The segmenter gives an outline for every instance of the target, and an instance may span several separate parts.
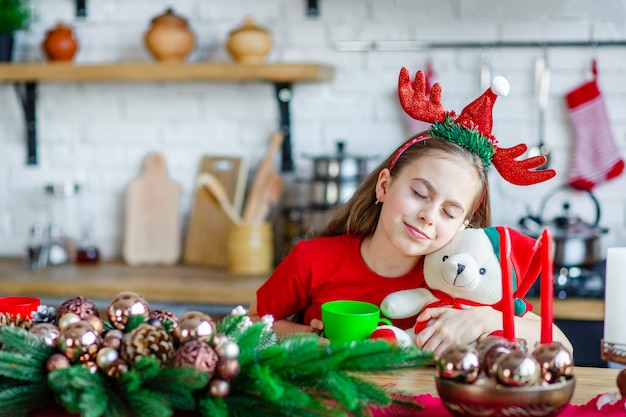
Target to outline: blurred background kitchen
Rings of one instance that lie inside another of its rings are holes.
[[[494,224],[518,227],[532,235],[545,226],[552,226],[556,241],[557,297],[602,297],[606,247],[626,245],[626,177],[618,172],[626,149],[626,1],[606,0],[480,0],[415,1],[409,0],[230,0],[180,0],[173,2],[154,0],[31,0],[27,3],[32,15],[27,27],[14,33],[14,63],[42,63],[52,58],[44,43],[52,34],[73,37],[78,49],[69,58],[76,64],[95,65],[159,60],[146,44],[149,31],[159,24],[181,28],[194,39],[180,60],[187,63],[232,62],[236,58],[227,46],[233,35],[251,26],[257,41],[270,46],[258,62],[318,64],[319,76],[285,84],[264,80],[138,81],[43,80],[29,94],[24,83],[0,82],[0,257],[23,258],[27,249],[47,248],[46,265],[31,264],[32,269],[74,261],[86,263],[124,259],[130,264],[184,264],[222,266],[226,258],[212,255],[224,250],[228,236],[207,227],[208,218],[198,188],[199,172],[214,172],[239,216],[262,168],[274,181],[263,182],[260,188],[275,189],[254,212],[272,226],[275,262],[309,229],[322,225],[326,210],[347,198],[367,169],[373,167],[403,140],[426,127],[408,120],[398,103],[396,90],[399,68],[426,69],[429,81],[443,84],[443,107],[458,111],[486,89],[492,76],[503,75],[511,84],[510,96],[499,98],[494,110],[494,134],[504,148],[523,142],[549,156],[549,166],[558,170],[556,179],[530,187],[513,186],[491,172]],[[566,106],[565,95],[591,80],[594,61],[599,89],[606,107],[597,107],[593,117],[585,119]],[[150,223],[167,227],[158,237],[160,247],[129,254],[136,246],[128,236]],[[574,166],[588,176],[611,173],[616,177],[600,182],[587,193],[564,187]],[[36,111],[36,146],[27,147],[27,125],[23,105],[33,98]],[[138,187],[157,196],[152,202],[134,200],[130,191]],[[164,222],[161,213],[146,214],[147,207],[163,206],[162,201],[171,201]],[[271,139],[280,127],[287,134],[272,152]],[[79,253],[63,252],[69,236]],[[212,178],[204,178],[206,187],[218,195]],[[230,221],[225,217],[214,227],[224,231]],[[204,254],[190,254],[191,245],[202,246]],[[167,252],[163,258],[149,259],[160,250]],[[190,237],[193,230],[203,236],[199,242]],[[595,141],[594,153],[586,146]]]

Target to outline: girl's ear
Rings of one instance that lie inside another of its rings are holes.
[[[376,196],[375,194],[376,201],[384,202],[387,193],[391,182],[391,178],[390,169],[385,168],[378,174],[378,179],[376,185]]]

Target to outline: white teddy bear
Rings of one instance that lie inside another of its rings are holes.
[[[466,229],[459,231],[446,246],[426,256],[424,260],[424,275],[426,287],[396,292],[386,296],[381,305],[381,311],[387,318],[405,318],[415,316],[428,307],[450,307],[462,309],[478,306],[490,306],[499,309],[502,297],[502,280],[500,254],[500,244],[503,227],[492,227],[480,229]],[[539,242],[508,227],[511,240],[511,255],[513,287],[515,300],[515,315],[522,315],[527,311],[527,304],[521,299],[526,293],[537,278],[541,267],[540,262],[536,262],[540,257],[533,257],[538,251]],[[404,346],[414,343],[416,334],[429,324],[425,322],[417,322],[414,328],[401,330],[393,326],[380,326],[372,333],[371,338],[381,338],[396,342]]]

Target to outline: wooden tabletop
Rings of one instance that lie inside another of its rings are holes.
[[[386,387],[401,391],[409,395],[417,395],[430,394],[436,396],[437,392],[435,385],[435,372],[434,368],[421,368],[417,369],[413,369],[394,371],[393,373],[382,375],[360,375],[365,379],[376,382]],[[574,404],[585,404],[598,395],[604,393],[614,393],[619,395],[619,390],[617,389],[616,380],[619,369],[584,367],[576,367],[574,373],[576,377],[576,384],[574,394],[571,401]]]
[[[94,266],[82,266],[66,265],[50,267],[40,271],[33,271],[22,267],[20,260],[0,260],[0,295],[30,295],[42,297],[67,297],[82,296],[95,299],[110,299],[121,291],[135,291],[150,301],[230,305],[247,305],[256,297],[256,289],[266,280],[265,276],[232,275],[223,270],[194,266],[175,266],[133,267],[120,263],[105,263]]]

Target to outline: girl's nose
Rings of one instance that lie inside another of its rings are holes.
[[[430,205],[426,205],[419,210],[418,215],[418,219],[423,222],[428,224],[432,224],[434,215],[433,213],[433,209]]]

